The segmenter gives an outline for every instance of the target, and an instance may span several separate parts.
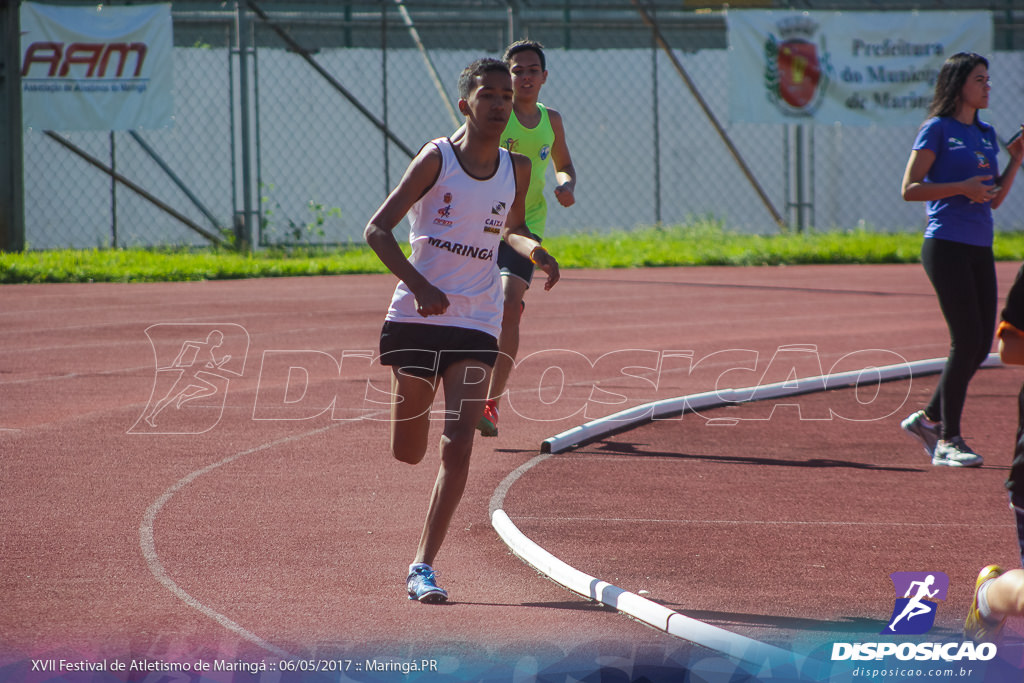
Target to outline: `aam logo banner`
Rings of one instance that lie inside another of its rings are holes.
[[[927,633],[934,624],[937,608],[937,601],[944,601],[947,597],[949,586],[949,577],[943,572],[895,572],[890,575],[897,598],[888,624],[881,634],[917,635]]]
[[[139,434],[199,434],[211,430],[222,418],[231,379],[242,377],[249,344],[248,331],[236,324],[161,323],[149,327],[145,331],[154,352],[155,372],[151,395],[143,412],[128,432]]]
[[[23,127],[41,130],[78,131],[83,130],[124,130],[165,128],[173,125],[174,48],[171,3],[129,6],[110,6],[109,2],[77,7],[23,2],[20,11],[22,112]]]

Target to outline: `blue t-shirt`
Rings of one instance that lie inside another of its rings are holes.
[[[993,184],[998,176],[997,154],[998,148],[994,128],[985,123],[966,125],[951,117],[934,117],[924,122],[914,143],[913,150],[927,149],[935,153],[935,160],[925,178],[925,182],[940,183],[961,181],[979,175],[993,176],[987,184]],[[926,202],[928,221],[925,237],[944,239],[979,246],[993,246],[993,222],[990,202],[975,203],[963,194]]]

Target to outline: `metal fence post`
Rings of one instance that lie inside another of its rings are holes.
[[[796,190],[795,205],[797,212],[797,232],[802,233],[805,227],[804,204],[804,152],[803,148],[804,128],[803,124],[797,124],[796,128],[795,153],[795,178]]]
[[[117,193],[117,184],[116,175],[118,172],[117,167],[116,142],[115,131],[109,131],[110,154],[111,184],[110,192],[111,198],[111,247],[116,249],[119,246],[118,241],[118,216]]]
[[[796,231],[801,234],[808,227],[815,228],[814,197],[814,127],[810,126],[810,143],[805,145],[805,124],[795,124],[794,147],[792,151],[794,160],[793,179],[793,184],[795,188],[795,198],[790,195],[788,180],[786,187],[787,207],[796,211]],[[787,158],[790,152],[787,144]]]
[[[661,153],[659,102],[658,61],[658,48],[655,39],[651,49],[652,69],[652,98],[653,120],[653,143],[654,155],[653,159],[654,171],[654,218],[656,225],[662,225],[661,196]]]
[[[504,42],[504,45],[509,45],[522,37],[522,22],[521,18],[522,10],[520,0],[506,0],[507,8],[507,28],[508,34],[507,38]]]
[[[254,235],[253,180],[251,154],[250,95],[248,55],[250,48],[249,40],[250,24],[244,4],[236,1],[235,5],[237,20],[237,38],[239,54],[239,90],[242,166],[242,211],[241,220],[236,226],[239,250],[247,251],[252,248]]]
[[[4,46],[0,52],[0,119],[0,176],[0,251],[22,251],[25,247],[23,153],[20,83],[20,49],[19,2],[0,2],[0,43]]]
[[[387,35],[388,27],[386,7],[382,2],[381,7],[381,61],[382,83],[382,118],[384,126],[382,133],[383,161],[383,196],[387,196],[390,191],[390,165],[389,140],[386,131],[388,127],[388,71],[387,67],[388,57],[388,50]]]

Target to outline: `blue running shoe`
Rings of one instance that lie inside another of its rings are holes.
[[[407,580],[407,588],[409,599],[429,604],[438,604],[446,602],[448,598],[447,592],[436,585],[435,580],[435,571],[428,565],[422,565],[414,568]]]

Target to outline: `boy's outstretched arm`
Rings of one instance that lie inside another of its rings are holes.
[[[548,109],[549,120],[554,134],[554,140],[551,153],[556,176],[556,185],[554,189],[555,197],[562,206],[569,207],[575,203],[575,197],[576,173],[566,141],[562,117],[558,112]]]
[[[513,152],[512,156],[516,177],[516,196],[506,218],[503,235],[505,242],[519,254],[529,259],[548,276],[544,286],[545,290],[550,290],[560,278],[558,262],[532,236],[525,224],[525,197],[529,187],[531,163],[527,157]]]
[[[372,217],[364,230],[364,238],[386,267],[409,287],[416,299],[418,313],[423,317],[442,314],[447,310],[449,302],[444,292],[432,285],[411,263],[402,251],[393,233],[394,229],[415,203],[435,182],[440,172],[441,164],[440,152],[433,145],[428,145],[413,159],[399,183]]]

